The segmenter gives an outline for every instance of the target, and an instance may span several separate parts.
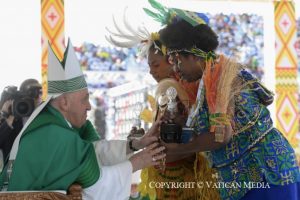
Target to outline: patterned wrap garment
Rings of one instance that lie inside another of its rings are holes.
[[[228,144],[221,148],[213,151],[206,152],[212,167],[217,170],[216,176],[219,183],[240,183],[241,186],[230,184],[226,187],[221,185],[216,186],[219,190],[222,199],[234,200],[241,199],[251,188],[248,183],[255,182],[266,182],[271,185],[285,185],[300,181],[300,174],[294,151],[284,136],[274,127],[268,110],[266,106],[272,103],[273,99],[272,93],[262,86],[257,79],[253,77],[250,73],[243,69],[238,75],[247,86],[242,89],[239,94],[235,96],[234,122],[234,132],[236,133]],[[207,103],[204,97],[206,93],[202,87],[202,98],[200,98],[200,109],[198,113],[194,127],[199,134],[209,132],[209,116]],[[248,184],[248,188],[245,184],[244,183]]]
[[[196,187],[180,187],[176,188],[160,187],[152,187],[153,183],[174,183],[178,184],[183,183],[195,183],[198,179],[201,180],[216,181],[212,179],[212,174],[216,172],[211,169],[205,156],[200,154],[195,157],[193,156],[172,162],[165,163],[164,170],[161,170],[154,167],[144,168],[141,173],[141,182],[138,187],[138,189],[141,194],[143,200],[192,200],[209,200],[207,199],[220,200],[218,190],[205,187],[199,189]],[[172,86],[176,88],[180,98],[188,98],[190,102],[195,102],[199,82],[188,83],[180,80],[175,77],[171,79],[167,78],[159,82],[156,89],[156,100],[162,92],[163,94],[167,88]],[[155,116],[158,115],[162,115],[164,111],[158,105],[157,109],[153,112]],[[197,173],[195,175],[195,166],[197,169]],[[182,94],[184,91],[188,97]],[[195,163],[200,163],[196,166]],[[196,158],[197,162],[194,162]]]

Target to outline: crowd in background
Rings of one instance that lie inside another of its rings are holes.
[[[263,39],[263,20],[262,16],[251,14],[246,14],[238,15],[234,14],[226,15],[222,14],[212,15],[208,14],[212,28],[214,29],[219,36],[219,40],[220,44],[218,50],[227,54],[227,56],[236,57],[243,63],[248,66],[251,71],[260,79],[263,75],[263,56],[262,54],[264,46]],[[111,47],[93,44],[86,42],[76,49],[81,64],[84,69],[90,71],[130,71],[133,69],[137,69],[138,71],[147,72],[148,67],[146,58],[140,58],[137,56],[138,52],[138,48],[132,48],[128,49]],[[125,83],[123,79],[119,84],[117,79],[116,82],[110,85],[114,86]],[[99,88],[110,87],[103,84],[98,86]],[[95,84],[93,87],[97,87]]]
[[[257,78],[261,79],[263,75],[263,65],[264,67],[263,56],[264,41],[263,34],[263,20],[262,16],[245,14],[240,15],[232,14],[228,15],[222,14],[217,14],[219,15],[210,16],[210,24],[214,27],[212,27],[219,36],[219,40],[220,44],[218,50],[230,56],[235,57],[249,68],[251,72],[255,74]]]
[[[235,57],[248,67],[249,69],[257,78],[262,79],[264,63],[263,56],[264,41],[263,34],[263,17],[253,14],[241,14],[243,15],[232,14],[226,15],[221,13],[221,14],[212,15],[208,14],[210,19],[210,23],[215,32],[219,35],[219,40],[220,44],[218,49],[219,51],[227,54],[227,56]],[[138,58],[138,48],[132,48],[128,49],[109,46],[96,45],[85,41],[81,46],[76,48],[77,55],[84,70],[94,72],[101,71],[114,72],[112,71],[125,72],[132,71],[147,72],[148,66],[146,58]],[[104,89],[113,87],[128,82],[126,75],[122,74],[120,75],[114,75],[118,77],[114,79],[105,80],[105,77],[101,77],[103,81],[96,84],[91,78],[90,88]],[[298,66],[300,66],[300,17],[297,21],[297,38],[295,46],[298,57]],[[298,67],[299,71],[300,73],[300,67]]]
[[[91,91],[98,90],[104,91],[110,88],[132,81],[133,78],[131,74],[141,77],[148,73],[148,68],[147,59],[138,57],[138,48],[132,48],[128,49],[91,44],[93,43],[84,42],[81,46],[76,48],[76,51],[82,66],[85,72],[88,84]],[[264,42],[263,17],[255,14],[241,14],[243,15],[231,14],[227,15],[223,14],[218,14],[214,15],[208,14],[210,21],[212,27],[219,37],[219,43],[218,51],[224,53],[228,56],[236,58],[249,68],[248,69],[259,79],[262,79],[264,72],[264,63],[263,56]],[[103,95],[95,95],[95,108],[100,107],[98,106],[107,108],[107,103]],[[299,18],[297,21],[297,40],[295,45],[298,56],[300,59],[300,20]],[[105,115],[102,114],[106,112],[106,108],[101,112],[101,124],[106,123],[104,122]],[[300,60],[298,59],[299,72],[300,74]],[[101,132],[105,132],[105,128]]]
[[[78,55],[80,62],[82,66],[85,70],[96,71],[127,71],[132,65],[139,65],[141,68],[141,70],[145,70],[147,66],[143,59],[138,59],[137,54],[137,48],[128,48],[130,49],[123,48],[119,48],[97,45],[91,43],[85,42],[80,46],[75,49]]]

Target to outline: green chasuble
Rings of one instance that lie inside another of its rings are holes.
[[[92,142],[99,139],[98,135],[89,120],[81,129],[76,129],[71,128],[61,114],[49,104],[34,120],[25,131],[21,138],[18,153],[13,168],[8,187],[9,191],[28,190],[66,190],[72,183],[77,182],[84,188],[91,186],[100,178],[100,171]]]

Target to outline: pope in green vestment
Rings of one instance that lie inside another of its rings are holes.
[[[18,154],[14,163],[13,169],[8,186],[8,190],[14,191],[21,190],[66,190],[72,183],[77,182],[84,188],[88,187],[95,183],[99,178],[100,172],[97,161],[94,148],[92,142],[98,139],[98,135],[89,121],[79,130],[73,129],[59,112],[49,104],[42,111],[27,128],[23,134],[20,141]],[[1,177],[5,176],[4,172]]]
[[[16,191],[41,190],[67,190],[71,184],[78,183],[83,187],[82,198],[91,200],[98,199],[127,199],[130,194],[131,180],[132,172],[146,166],[153,165],[165,156],[162,152],[163,148],[159,147],[153,149],[151,146],[140,152],[130,160],[126,159],[127,153],[127,141],[113,141],[99,140],[99,136],[90,121],[86,120],[88,111],[92,108],[89,102],[89,94],[86,83],[74,50],[69,39],[63,60],[60,62],[49,44],[48,51],[48,92],[47,99],[39,106],[34,111],[15,140],[9,156],[9,161],[5,161],[5,166],[0,176],[0,188],[2,185],[2,190]],[[156,138],[149,137],[147,143]],[[152,157],[158,153],[157,160]],[[93,141],[97,141],[94,148]],[[137,160],[142,159],[144,162]]]
[[[14,144],[10,153],[9,160],[5,162],[5,166],[0,176],[0,186],[4,189],[11,191],[40,190],[67,190],[70,185],[74,183],[78,183],[84,188],[91,186],[95,183],[100,180],[100,169],[98,164],[93,142],[99,139],[98,134],[93,127],[90,121],[86,120],[86,113],[90,108],[88,97],[87,84],[85,80],[73,47],[69,39],[68,44],[62,62],[57,57],[49,43],[48,50],[48,97],[33,113],[29,118],[23,129],[15,140]],[[68,101],[68,108],[64,109],[56,105],[54,106],[51,102],[63,95],[68,93],[75,93],[79,95],[71,97],[84,98],[84,100],[76,99],[77,104],[72,104]]]

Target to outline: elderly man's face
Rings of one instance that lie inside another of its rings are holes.
[[[89,94],[87,89],[85,89],[72,93],[68,94],[67,98],[68,100],[68,109],[66,115],[67,115],[67,119],[74,127],[79,128],[86,122],[87,114],[87,110],[88,112],[91,108],[91,106],[89,100]]]

